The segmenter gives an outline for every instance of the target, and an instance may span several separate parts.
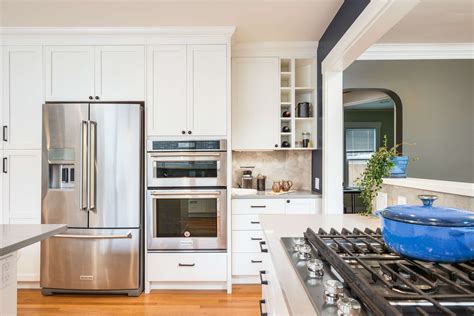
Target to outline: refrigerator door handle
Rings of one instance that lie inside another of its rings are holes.
[[[86,194],[88,190],[88,138],[89,126],[88,121],[82,121],[81,124],[81,173],[79,191],[80,200],[79,203],[80,210],[88,210],[88,202]]]
[[[53,236],[53,238],[60,238],[81,239],[132,239],[132,233],[130,230],[128,233],[120,235],[88,235],[68,234],[61,234]]]
[[[89,137],[90,137],[89,144],[89,163],[88,161],[89,169],[89,175],[88,202],[88,210],[90,211],[96,209],[96,170],[97,150],[97,123],[93,121],[89,121],[89,132],[90,130]]]

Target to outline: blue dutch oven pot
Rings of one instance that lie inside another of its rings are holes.
[[[388,247],[395,252],[405,257],[418,260],[445,263],[456,263],[474,260],[474,213],[466,210],[432,206],[437,197],[433,195],[419,195],[420,200],[424,202],[422,206],[408,205],[400,205],[388,207],[382,211],[377,211],[376,214],[381,218],[383,238]]]

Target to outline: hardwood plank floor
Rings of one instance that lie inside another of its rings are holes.
[[[130,297],[114,295],[64,295],[42,296],[39,290],[18,290],[18,315],[46,315],[50,316],[61,315],[71,316],[84,315],[90,316],[103,315],[142,315],[175,316],[204,315],[208,316],[219,315],[234,315],[242,316],[259,315],[259,300],[261,296],[261,285],[235,285],[233,289],[233,294],[228,295],[223,291],[195,291],[155,290],[148,294],[143,294],[139,297]]]

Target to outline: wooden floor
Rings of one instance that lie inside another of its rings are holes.
[[[261,285],[239,285],[233,287],[233,294],[228,295],[223,291],[169,291],[161,290],[153,291],[149,294],[143,294],[139,297],[113,296],[109,295],[105,296],[64,295],[42,296],[39,290],[18,290],[18,315],[46,315],[50,316],[59,315],[67,316],[86,315],[166,315],[174,316],[213,315],[234,315],[238,316],[259,315],[259,300],[261,296]]]

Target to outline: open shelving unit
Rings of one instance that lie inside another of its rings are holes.
[[[280,58],[280,102],[279,149],[286,150],[310,150],[315,149],[316,145],[317,135],[315,106],[316,98],[316,62],[315,58]],[[309,117],[298,117],[298,104],[303,102],[310,102],[310,110]],[[303,133],[310,133],[310,143],[308,147],[303,147],[302,143]],[[284,127],[289,127],[289,132],[283,132]],[[284,142],[288,143],[289,147],[283,147]]]

